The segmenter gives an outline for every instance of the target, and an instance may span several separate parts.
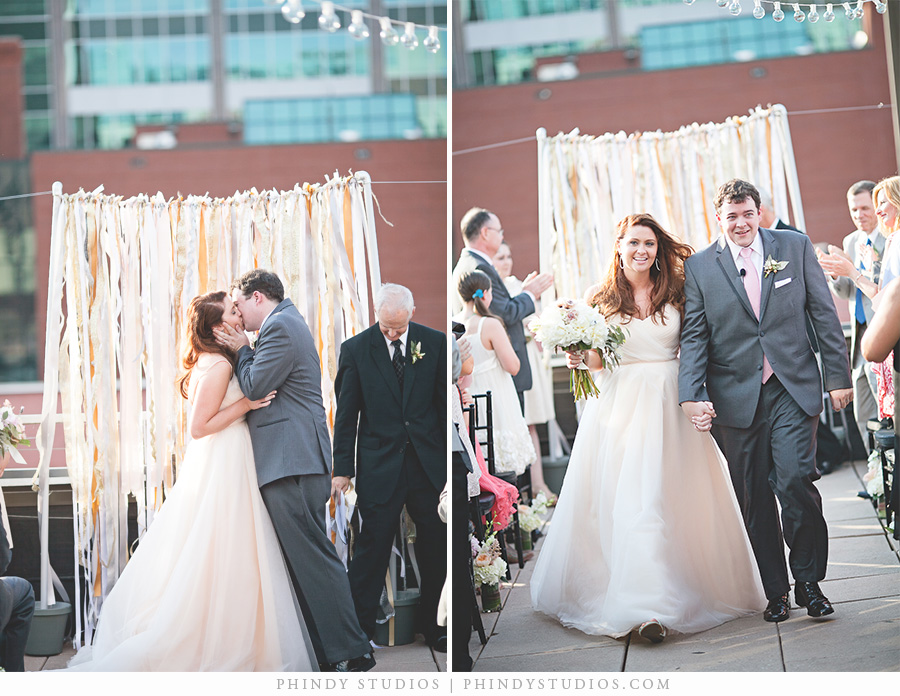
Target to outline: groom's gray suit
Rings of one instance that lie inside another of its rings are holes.
[[[242,391],[250,400],[258,400],[277,389],[277,395],[267,408],[252,410],[247,413],[260,490],[282,547],[319,663],[335,663],[370,653],[368,640],[359,626],[345,570],[325,529],[325,508],[331,489],[331,447],[321,392],[321,375],[319,357],[306,322],[289,299],[284,299],[264,321],[254,348],[242,347],[237,354],[237,373]]]
[[[762,276],[759,320],[755,314],[724,235],[712,245],[689,258],[685,264],[685,314],[682,329],[678,401],[711,401],[715,410],[712,433],[726,456],[768,599],[772,599],[790,590],[773,490],[781,504],[784,538],[790,548],[790,565],[795,580],[814,583],[824,578],[827,558],[827,529],[821,511],[821,498],[812,482],[821,477],[815,466],[816,428],[823,405],[822,384],[817,362],[806,332],[805,312],[809,316],[820,346],[826,392],[850,387],[849,361],[841,327],[824,275],[807,236],[760,228],[764,259],[788,262],[782,270]],[[767,358],[775,375],[762,385],[763,355]]]

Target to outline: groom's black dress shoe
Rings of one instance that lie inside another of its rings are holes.
[[[363,672],[371,670],[377,664],[372,653],[368,653],[364,655],[335,663],[320,663],[319,666],[321,672]]]
[[[803,582],[797,581],[795,584],[795,599],[798,606],[806,607],[809,616],[816,617],[825,616],[834,613],[834,609],[831,603],[822,593],[817,583],[811,582]]]
[[[764,620],[770,622],[778,622],[783,621],[789,618],[789,611],[790,605],[789,592],[768,601],[768,605],[764,611]]]

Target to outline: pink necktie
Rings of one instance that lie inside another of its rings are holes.
[[[752,308],[758,319],[760,312],[760,303],[761,291],[759,274],[756,270],[751,258],[752,249],[748,247],[743,247],[739,254],[742,258],[745,271],[744,278],[744,286]],[[767,382],[773,371],[765,355],[764,360],[762,379],[763,384]]]

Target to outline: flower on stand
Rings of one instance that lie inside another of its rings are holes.
[[[555,349],[560,348],[565,351],[596,350],[602,361],[603,367],[610,369],[618,364],[620,358],[618,350],[626,338],[622,328],[608,323],[597,307],[588,305],[584,300],[561,299],[544,309],[540,316],[529,324],[529,328],[543,345]],[[578,370],[572,370],[570,376],[570,389],[576,400],[599,395],[599,390],[585,366]]]
[[[540,527],[543,521],[532,507],[522,504],[518,504],[519,521],[519,525],[522,532],[529,534]]]
[[[5,455],[9,451],[14,449],[20,445],[30,445],[30,441],[25,436],[25,429],[23,424],[15,413],[13,408],[9,401],[5,400],[3,405],[0,409],[0,456]]]
[[[879,452],[874,451],[870,453],[867,464],[868,466],[868,471],[863,477],[863,482],[865,483],[866,491],[876,503],[881,502],[884,498],[884,488],[882,470],[880,456]]]
[[[548,511],[549,502],[544,491],[542,491],[532,498],[530,506],[533,511],[538,515],[542,515]]]
[[[500,545],[496,538],[497,530],[490,530],[483,543],[478,543],[476,539],[472,538],[473,558],[473,572],[475,583],[481,585],[494,585],[499,583],[501,577],[505,576],[507,569],[507,563],[501,558]],[[492,527],[493,519],[490,526]]]

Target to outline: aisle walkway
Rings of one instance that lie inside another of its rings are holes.
[[[690,636],[670,636],[661,645],[653,645],[635,636],[621,639],[585,635],[579,631],[562,627],[558,622],[531,610],[529,585],[534,559],[521,570],[513,563],[513,581],[502,586],[503,610],[496,614],[481,614],[490,640],[482,647],[475,632],[469,647],[478,672],[553,672],[576,671],[594,672],[815,671],[900,671],[900,555],[897,542],[886,534],[869,501],[857,497],[866,462],[849,463],[817,482],[829,527],[830,549],[827,579],[820,586],[835,606],[835,615],[817,620],[793,606],[790,620],[777,624],[764,622],[761,615],[735,620],[703,633]]]

